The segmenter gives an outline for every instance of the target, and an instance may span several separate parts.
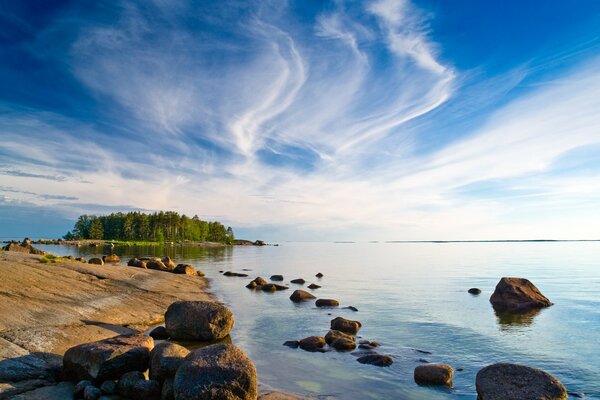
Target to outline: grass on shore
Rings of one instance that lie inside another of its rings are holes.
[[[53,263],[60,262],[69,261],[69,258],[57,256],[53,254],[47,254],[38,260],[42,263]]]

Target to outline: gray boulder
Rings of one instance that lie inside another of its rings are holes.
[[[234,320],[233,315],[229,309],[223,305],[215,302],[205,301],[181,301],[173,303],[169,306],[165,314],[165,327],[170,337],[176,340],[212,341],[224,338],[229,334],[234,324]]]
[[[160,343],[150,352],[150,378],[162,382],[169,378],[173,378],[177,370],[190,351],[184,347],[173,343]]]

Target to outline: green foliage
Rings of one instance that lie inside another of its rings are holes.
[[[225,226],[219,222],[209,222],[201,220],[196,214],[193,218],[170,211],[161,211],[150,214],[138,212],[120,213],[114,213],[105,216],[85,215],[80,216],[75,225],[72,232],[67,233],[64,238],[69,240],[78,239],[101,239],[119,241],[155,242],[174,241],[210,241],[228,244],[233,244],[234,236],[233,229]]]
[[[47,254],[38,260],[42,263],[54,263],[62,261],[68,261],[68,259],[51,254]]]

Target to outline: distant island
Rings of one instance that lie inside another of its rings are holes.
[[[101,240],[124,241],[146,241],[153,242],[176,241],[211,242],[227,244],[234,244],[235,239],[233,229],[217,221],[203,221],[197,215],[190,217],[170,211],[160,211],[152,213],[132,212],[124,213],[120,212],[102,216],[90,215],[80,215],[72,230],[63,236],[65,240]]]

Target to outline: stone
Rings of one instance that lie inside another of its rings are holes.
[[[178,264],[173,270],[174,273],[178,274],[193,275],[197,275],[195,268],[192,265],[188,264]]]
[[[150,269],[164,271],[169,271],[169,268],[163,263],[161,259],[155,258],[150,260],[146,261],[146,265],[147,269]]]
[[[173,378],[178,368],[190,352],[189,350],[182,346],[172,343],[168,343],[161,343],[154,347],[150,354],[150,378],[162,382],[169,378]]]
[[[359,330],[362,326],[359,321],[349,320],[342,317],[337,317],[331,321],[330,329],[340,331],[348,334],[355,335],[357,334]]]
[[[198,349],[188,355],[177,371],[173,382],[174,396],[177,400],[219,400],[224,399],[255,400],[258,396],[256,369],[251,360],[236,346],[227,344],[217,344]]]
[[[149,379],[151,380],[141,380],[135,383],[130,396],[134,400],[160,400],[161,394],[161,386],[159,382],[155,380]]]
[[[75,385],[73,393],[76,398],[81,398],[83,397],[85,388],[89,386],[93,386],[92,382],[88,380],[84,380],[80,381]]]
[[[112,255],[106,255],[102,257],[104,263],[111,263],[115,264],[116,263],[120,263],[120,259],[118,255],[114,254],[110,254]]]
[[[163,263],[167,268],[167,269],[172,270],[176,268],[176,266],[173,260],[169,257],[165,257],[161,260]]]
[[[417,366],[414,371],[414,379],[417,384],[428,385],[452,386],[453,368],[446,364],[428,364]]]
[[[161,400],[175,400],[173,384],[174,380],[172,378],[164,381],[163,384],[161,394]]]
[[[393,359],[389,356],[376,353],[372,353],[370,354],[366,354],[361,356],[357,358],[357,361],[362,364],[366,364],[378,366],[383,367],[389,366],[393,364]]]
[[[295,340],[291,341],[287,341],[283,343],[283,345],[292,348],[298,348],[299,346],[299,341]]]
[[[117,383],[112,380],[108,380],[103,382],[100,386],[100,390],[101,390],[103,394],[112,395],[117,393]]]
[[[490,298],[490,302],[496,311],[524,311],[551,306],[553,303],[540,292],[529,280],[522,278],[504,277],[499,282],[496,287],[494,292]]]
[[[102,395],[102,391],[98,388],[92,385],[85,387],[84,392],[83,399],[86,400],[98,400]]]
[[[100,258],[94,257],[95,258],[90,258],[88,261],[89,264],[102,265],[104,265],[104,261]]]
[[[253,281],[254,282],[259,286],[264,285],[268,283],[264,278],[260,277],[256,277]]]
[[[322,287],[313,283],[312,283],[307,287],[310,289],[318,289]]]
[[[563,385],[553,376],[541,370],[522,365],[506,363],[498,363],[486,367],[482,369],[477,373],[476,380],[476,388],[479,400],[567,400],[567,391]]]
[[[352,306],[346,306],[348,307],[343,307],[343,309],[348,309],[355,312],[358,312],[358,309],[356,307]]]
[[[300,340],[298,344],[300,348],[306,351],[313,352],[324,352],[324,347],[326,342],[324,337],[316,336],[311,336]]]
[[[149,336],[156,340],[166,340],[170,337],[165,327],[163,326],[159,326],[155,328],[149,333]]]
[[[284,279],[283,275],[272,275],[270,278],[271,281],[283,281]]]
[[[146,261],[135,258],[133,258],[129,260],[127,264],[129,266],[137,267],[138,268],[147,269]]]
[[[339,302],[337,300],[333,299],[318,299],[315,304],[316,304],[317,307],[337,307],[339,306]]]
[[[468,293],[472,294],[473,295],[479,295],[481,293],[481,289],[477,288],[470,288],[469,290],[468,288]]]
[[[169,306],[165,314],[165,327],[170,337],[176,340],[185,340],[212,341],[224,338],[229,334],[234,324],[234,320],[232,312],[222,304],[210,301],[180,301],[174,303]]]
[[[38,249],[32,246],[31,245],[31,241],[26,237],[20,244],[14,241],[12,241],[2,248],[3,250],[8,251],[24,253],[42,255],[47,253]]]
[[[203,272],[199,270],[196,271],[197,276],[202,277],[206,276],[205,275],[204,272]]]
[[[298,279],[294,279],[289,282],[291,283],[304,285],[306,281],[304,279],[300,278]]]
[[[251,281],[250,283],[246,285],[246,288],[253,289],[257,288],[258,285],[257,285],[255,281]]]
[[[233,277],[248,277],[248,274],[243,273],[239,273],[230,271],[225,271],[227,272],[223,273],[224,276]]]
[[[303,290],[295,290],[290,297],[290,300],[296,303],[302,302],[304,301],[308,301],[312,299],[315,299],[316,297],[310,293]]]
[[[318,272],[315,276],[318,278],[322,278],[324,275],[323,274],[319,272],[319,274]]]
[[[122,375],[117,385],[117,391],[119,395],[129,398],[133,397],[134,389],[137,383],[141,381],[145,381],[145,377],[143,373],[139,371],[132,371]]]
[[[272,292],[277,291],[290,289],[288,287],[281,285],[270,283],[265,285],[263,285],[256,288],[267,292]]]
[[[148,368],[150,351],[154,346],[154,340],[150,337],[143,334],[128,334],[76,346],[67,350],[63,359],[63,371],[66,377],[71,380],[90,380],[96,382],[120,378],[124,373],[132,371],[144,371]]]
[[[325,335],[325,340],[327,344],[339,351],[348,351],[356,349],[356,343],[355,338],[345,333],[335,330],[331,330]]]

